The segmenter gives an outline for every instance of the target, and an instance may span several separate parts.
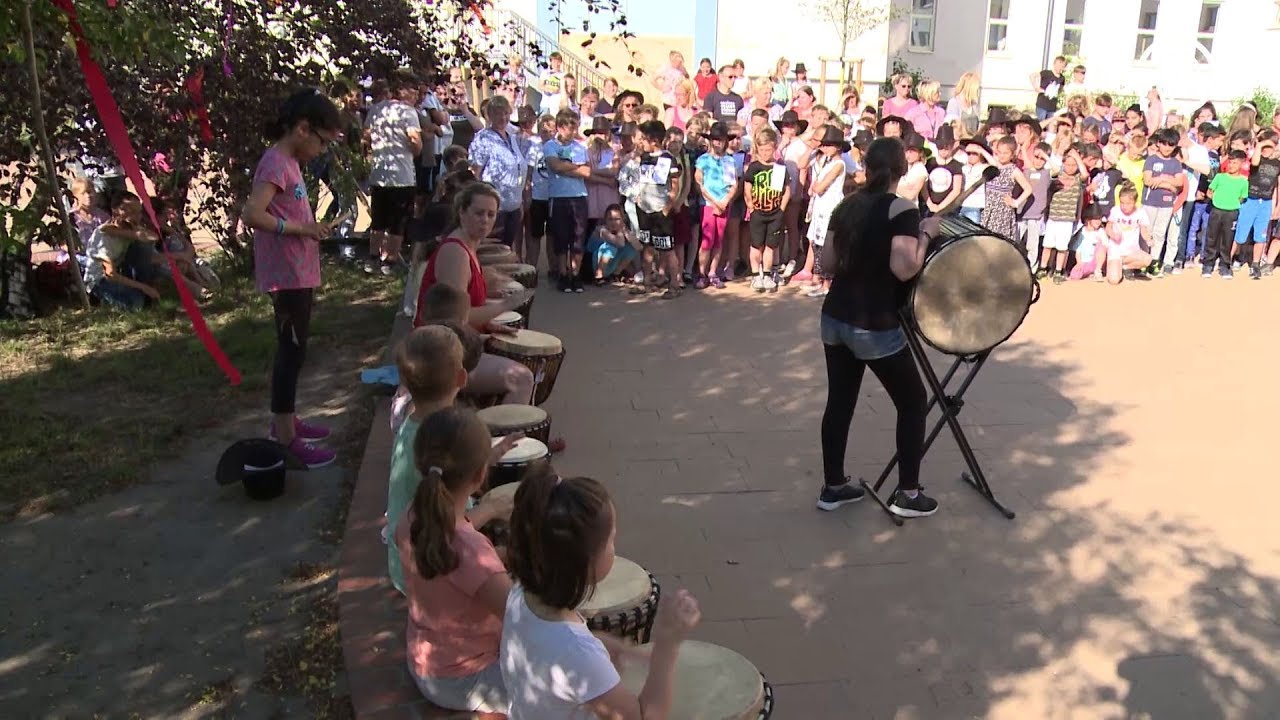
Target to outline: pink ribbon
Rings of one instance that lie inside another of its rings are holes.
[[[145,186],[144,178],[137,161],[137,157],[117,104],[99,66],[93,58],[82,27],[79,23],[72,0],[52,0],[67,16],[75,42],[77,53],[87,87],[96,108],[104,131],[127,177],[139,191],[141,202],[158,234],[164,236],[147,192],[141,191]],[[192,324],[194,332],[233,386],[240,383],[241,375],[220,347],[208,327],[175,262],[166,249],[164,253],[184,308]]]

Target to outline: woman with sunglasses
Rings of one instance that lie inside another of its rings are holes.
[[[913,86],[913,79],[911,75],[903,73],[894,76],[892,80],[893,86],[893,95],[883,101],[882,117],[896,116],[905,118],[912,109],[917,105],[917,101],[911,97]]]

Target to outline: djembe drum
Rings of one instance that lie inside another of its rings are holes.
[[[755,666],[740,654],[723,647],[699,641],[687,640],[680,645],[677,657],[671,719],[676,720],[767,720],[774,710],[772,689]],[[625,667],[621,674],[623,686],[637,695],[643,687],[648,673],[648,664],[638,663]]]
[[[494,317],[492,324],[508,327],[519,330],[528,328],[526,320],[519,312],[513,311],[506,311]]]
[[[521,263],[505,263],[493,266],[494,270],[510,277],[521,284],[524,288],[535,289],[538,285],[538,270],[532,265]]]
[[[504,245],[498,244],[481,244],[476,250],[476,255],[480,265],[484,267],[496,266],[497,265],[518,263],[520,258],[509,248]]]
[[[489,487],[494,488],[517,483],[522,479],[526,471],[538,460],[548,460],[551,454],[546,444],[539,440],[530,437],[526,437],[519,440],[513,448],[503,455],[501,459],[490,468],[489,477]],[[500,442],[501,438],[494,437],[493,444]]]
[[[642,644],[649,642],[660,596],[660,588],[655,578],[638,564],[620,557],[616,557],[611,572],[597,584],[592,595],[577,609],[586,620],[589,629],[600,631]]]
[[[513,335],[494,335],[489,338],[487,351],[492,354],[511,359],[524,365],[533,372],[535,384],[530,404],[541,405],[548,399],[553,389],[564,359],[565,351],[559,339],[552,335],[529,330],[519,330]]]
[[[500,438],[516,433],[522,433],[526,436],[549,444],[551,422],[549,414],[541,408],[530,405],[506,404],[482,409],[476,414],[485,423],[493,437]]]

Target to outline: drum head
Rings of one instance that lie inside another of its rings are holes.
[[[511,404],[503,404],[480,410],[476,415],[494,432],[501,432],[505,435],[520,430],[535,427],[546,421],[549,413],[533,405]]]
[[[928,256],[912,290],[911,310],[922,337],[934,348],[953,355],[971,355],[992,349],[1009,338],[1022,323],[1030,307],[1034,280],[1024,252],[1011,242],[995,235],[975,234],[956,239],[944,244]]]
[[[533,438],[526,437],[517,441],[516,445],[499,459],[499,465],[516,465],[525,464],[538,459],[550,457],[550,453],[546,445],[542,442]],[[502,438],[494,438],[492,444],[496,445]]]
[[[587,617],[609,614],[638,607],[650,596],[652,589],[649,573],[637,564],[622,557],[615,557],[613,568],[607,576],[597,585],[593,594],[578,609],[580,613]]]
[[[494,350],[535,357],[555,355],[562,350],[562,345],[559,339],[552,335],[530,330],[519,330],[513,335],[495,335],[490,338],[490,347]]]
[[[513,325],[518,323],[522,320],[522,316],[518,313],[514,311],[506,311],[494,317],[493,322],[500,325]]]
[[[755,720],[764,704],[763,680],[757,668],[743,656],[729,649],[699,641],[687,640],[680,645],[674,676],[675,680],[671,717],[686,720]],[[635,663],[625,667],[621,679],[623,686],[638,695],[647,679],[648,664]]]

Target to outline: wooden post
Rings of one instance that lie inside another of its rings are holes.
[[[88,309],[90,305],[77,257],[78,239],[65,206],[52,147],[45,127],[37,59],[35,51],[31,7],[33,0],[26,0],[23,4],[22,20],[31,80],[31,90],[34,119],[33,124],[41,150],[50,198],[56,208],[63,226],[70,264],[78,296],[83,308]]]
[[[826,105],[826,87],[827,65],[827,59],[823,58],[819,58],[820,66],[820,79],[819,98],[818,103]]]

